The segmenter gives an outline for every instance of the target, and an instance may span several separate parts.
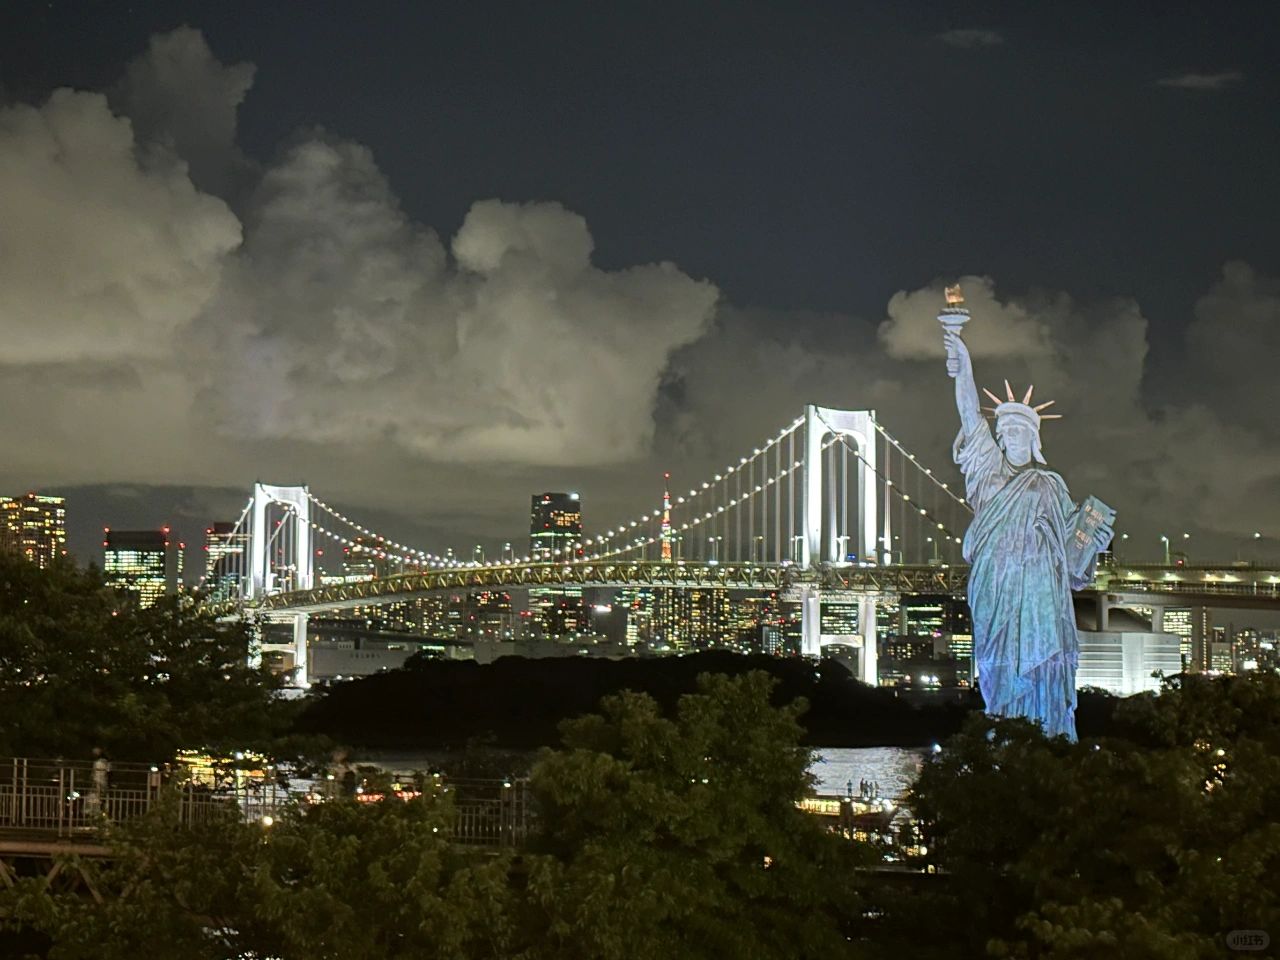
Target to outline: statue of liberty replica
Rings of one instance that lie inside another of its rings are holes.
[[[1071,592],[1092,583],[1097,553],[1110,543],[1115,512],[1094,497],[1077,507],[1060,475],[1047,468],[1040,441],[1040,424],[1057,416],[1042,413],[1053,401],[1032,405],[1032,387],[1018,400],[1006,379],[1004,399],[983,389],[993,402],[994,438],[979,401],[970,354],[959,332],[968,318],[959,287],[946,288],[947,307],[938,318],[944,329],[948,373],[955,381],[955,394],[961,425],[952,453],[964,476],[967,499],[975,514],[963,540],[963,557],[971,565],[967,593],[972,615],[975,663],[988,714],[1037,720],[1048,736],[1064,735],[1075,741],[1076,676],[1079,644]]]

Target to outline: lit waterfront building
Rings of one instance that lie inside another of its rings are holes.
[[[103,544],[104,549],[103,566],[105,580],[110,586],[133,593],[140,607],[150,607],[165,595],[179,592],[182,581],[184,544],[172,542],[169,527],[157,530],[137,530],[125,531],[106,529]]]
[[[1160,676],[1177,674],[1182,669],[1178,646],[1178,638],[1168,633],[1153,633],[1135,621],[1132,629],[1114,629],[1104,632],[1080,630],[1079,664],[1076,679],[1077,688],[1098,687],[1118,696],[1160,690]],[[1116,611],[1112,611],[1113,627],[1125,625],[1116,623]]]
[[[56,559],[66,556],[65,498],[29,492],[17,497],[0,497],[0,550],[16,554],[44,569],[52,565]]]
[[[900,633],[917,636],[937,636],[948,633],[971,633],[969,612],[966,602],[962,599],[944,595],[915,595],[903,597],[900,602]]]
[[[652,623],[653,641],[655,645],[679,651],[707,649],[721,645],[730,632],[728,591],[722,588],[701,588],[681,589],[671,588],[654,591],[654,613]]]
[[[890,637],[901,632],[900,626],[901,614],[901,598],[897,596],[879,598],[876,603],[877,611],[877,626],[876,630],[877,640],[881,644]]]

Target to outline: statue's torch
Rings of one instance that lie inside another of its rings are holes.
[[[944,292],[947,306],[941,311],[937,318],[945,332],[959,335],[970,318],[969,311],[965,306],[962,291],[959,285],[945,287]],[[958,359],[954,351],[948,346],[947,353],[947,368],[949,375],[954,377],[958,372]]]

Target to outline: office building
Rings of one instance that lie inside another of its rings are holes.
[[[103,564],[104,578],[109,585],[134,594],[140,607],[150,607],[164,596],[178,593],[182,583],[184,545],[171,540],[170,529],[165,527],[158,530],[116,530],[106,529],[103,544],[104,549]]]
[[[1114,630],[1103,632],[1079,630],[1079,662],[1076,679],[1077,688],[1098,687],[1118,696],[1160,690],[1161,677],[1181,673],[1182,665],[1178,637],[1170,633],[1155,633],[1144,630],[1135,622],[1130,629]],[[1118,623],[1113,610],[1112,625],[1127,626]]]
[[[66,556],[66,533],[65,498],[29,492],[21,496],[0,498],[0,550],[18,555],[43,569],[49,567],[59,558]]]

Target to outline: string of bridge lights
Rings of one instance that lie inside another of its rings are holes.
[[[672,528],[673,531],[683,532],[709,521],[713,521],[720,515],[739,507],[759,493],[767,493],[768,489],[781,481],[793,472],[803,468],[803,461],[795,460],[786,467],[782,468],[777,475],[766,478],[752,489],[720,505],[713,511],[707,511],[701,515]],[[612,555],[629,552],[659,543],[662,539],[660,534],[612,551]],[[804,422],[802,418],[784,430],[773,442],[778,442]],[[821,451],[825,451],[841,439],[834,435],[822,444]],[[694,491],[695,496],[709,488],[709,483],[702,491]],[[768,449],[767,445],[756,454],[764,453]],[[605,559],[604,555],[586,559]],[[678,504],[687,504],[682,497]],[[717,474],[716,481],[720,481],[723,477]],[[743,463],[749,462],[747,458],[743,458]],[[647,521],[648,516],[640,518]]]
[[[878,432],[927,477],[940,489],[971,513],[974,511],[964,498],[959,496],[949,488],[948,484],[937,479],[929,468],[927,468],[877,421],[873,419],[872,422]]]
[[[403,559],[413,562],[431,562],[448,563],[453,562],[451,558],[443,557],[405,545],[384,536],[352,520],[308,491],[307,496],[312,503],[338,520],[362,534],[373,539],[395,551],[401,551],[404,555]],[[350,545],[363,548],[364,544],[358,544],[352,541]]]
[[[307,496],[315,506],[360,534],[376,541],[379,546],[375,547],[335,532],[314,521],[309,524],[313,529],[343,546],[384,559],[395,559],[412,566],[459,567],[500,566],[509,562],[531,562],[531,557],[503,559],[498,561],[464,561],[417,549],[389,538],[355,521],[308,491]],[[729,464],[712,478],[672,501],[671,507],[689,507],[704,494],[717,495],[715,484],[723,483],[726,494],[728,477],[738,475],[804,425],[805,417],[799,417],[734,464]],[[630,544],[615,546],[613,541],[628,530],[661,519],[660,509],[596,536],[593,541],[603,548],[580,559],[591,562],[616,558],[662,543],[661,533],[637,538]],[[691,519],[671,527],[672,531],[685,532],[699,527],[741,506],[803,468],[803,461],[795,460],[742,493]],[[936,486],[968,510],[972,509],[964,499],[956,495],[881,425],[873,420],[876,430]],[[904,503],[911,503],[911,498],[879,470],[871,466],[857,449],[839,432],[834,430],[820,448],[824,452],[839,442],[884,482]],[[960,539],[926,510],[913,504],[913,508],[946,535],[947,539],[959,543]],[[554,554],[565,554],[565,561],[591,543],[592,537],[556,550]],[[239,530],[253,505],[250,498],[235,526]],[[548,562],[560,562],[560,557],[552,556]]]
[[[835,433],[835,442],[840,442],[866,467],[885,483],[886,487],[899,497],[904,506],[908,506],[934,525],[936,529],[946,535],[942,539],[962,545],[962,538],[956,535],[925,508],[912,501],[910,495],[903,490],[876,467],[868,463],[856,447],[850,445],[845,437],[841,434]],[[885,549],[889,548],[889,544],[882,544]]]

